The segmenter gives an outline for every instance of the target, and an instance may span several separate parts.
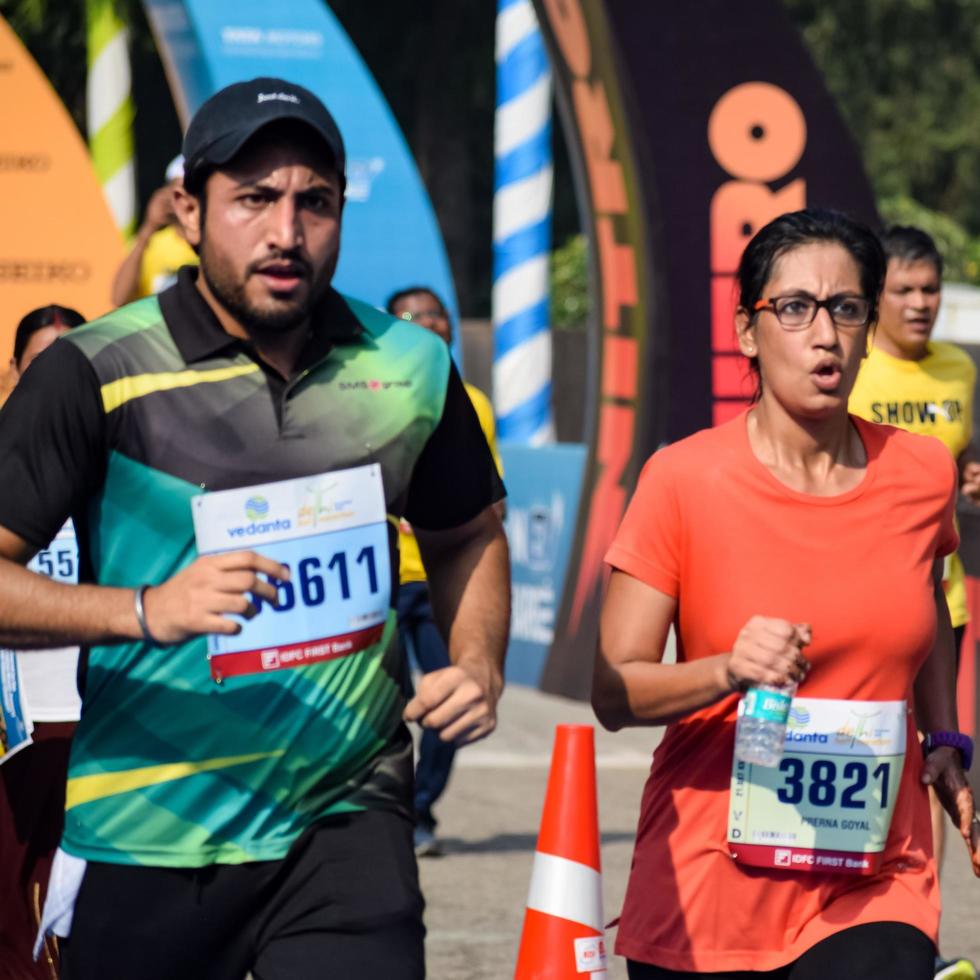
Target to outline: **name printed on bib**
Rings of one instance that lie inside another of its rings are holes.
[[[389,610],[391,582],[386,511],[380,465],[371,465],[263,485],[194,496],[191,501],[198,552],[202,555],[252,549],[289,567],[291,579],[278,583],[278,606],[256,599],[257,613],[251,620],[242,619],[242,631],[236,636],[210,635],[207,642],[212,676],[219,683],[224,677],[282,669],[355,654],[380,641]]]
[[[727,839],[730,853],[740,863],[764,867],[852,874],[872,874],[877,870],[888,835],[904,763],[907,715],[905,701],[877,702],[806,698],[794,698],[790,709],[783,757],[777,767],[762,767],[737,760],[733,762]]]

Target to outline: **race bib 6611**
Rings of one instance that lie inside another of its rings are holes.
[[[212,676],[219,681],[228,676],[282,669],[352,655],[380,641],[389,609],[391,584],[386,511],[380,465],[372,465],[251,487],[199,495],[191,499],[198,552],[202,555],[252,549],[289,567],[290,580],[278,583],[278,605],[257,601],[257,616],[242,622],[242,631],[236,636],[212,635],[207,639]]]

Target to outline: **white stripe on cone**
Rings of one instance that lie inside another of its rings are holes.
[[[527,907],[542,913],[558,917],[584,925],[602,934],[604,930],[600,873],[590,866],[536,850],[533,867]]]

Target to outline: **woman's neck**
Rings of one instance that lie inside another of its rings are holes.
[[[754,454],[782,483],[800,492],[821,496],[832,496],[846,492],[858,484],[863,477],[867,462],[866,452],[859,436],[845,410],[817,419],[793,416],[773,398],[764,396],[750,412],[747,423],[749,443]]]

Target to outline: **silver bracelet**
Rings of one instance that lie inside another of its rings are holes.
[[[153,645],[160,645],[158,640],[154,637],[149,629],[145,616],[144,599],[145,594],[151,586],[145,583],[135,591],[134,602],[134,609],[136,617],[144,638],[147,642]]]

